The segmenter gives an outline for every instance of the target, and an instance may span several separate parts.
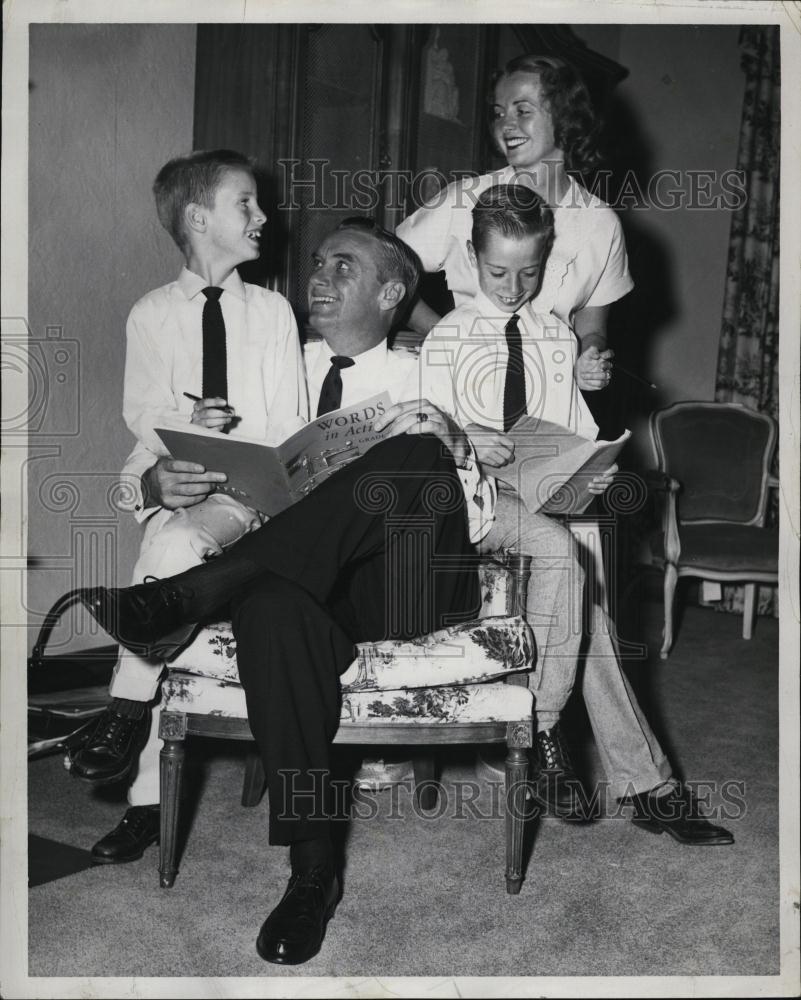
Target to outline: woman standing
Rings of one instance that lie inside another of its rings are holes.
[[[555,238],[539,293],[532,303],[537,313],[552,314],[570,325],[579,340],[581,352],[576,367],[577,382],[584,391],[604,388],[609,382],[612,353],[607,350],[606,329],[609,306],[633,288],[620,221],[614,211],[572,177],[597,163],[596,140],[599,128],[586,87],[573,67],[554,57],[524,55],[511,60],[493,79],[490,114],[493,139],[509,166],[491,173],[456,181],[403,222],[396,233],[419,254],[426,271],[443,270],[457,306],[472,298],[477,290],[476,275],[467,254],[474,204],[483,191],[496,184],[523,183],[537,192],[555,212]],[[440,317],[421,301],[409,319],[416,332],[427,333]]]

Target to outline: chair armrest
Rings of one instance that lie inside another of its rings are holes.
[[[649,470],[644,473],[644,479],[648,488],[656,492],[665,492],[676,493],[680,491],[681,487],[680,482],[661,470]]]

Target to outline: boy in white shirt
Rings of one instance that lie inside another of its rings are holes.
[[[269,438],[285,422],[309,417],[300,340],[291,306],[281,294],[242,281],[235,267],[259,256],[261,232],[267,218],[259,206],[252,162],[237,151],[200,151],[170,161],[160,171],[153,187],[159,219],[184,256],[185,264],[176,280],[145,295],[133,307],[128,319],[123,415],[138,441],[122,472],[137,520],[146,527],[132,582],[177,573],[220,553],[243,535],[263,524],[260,513],[213,489],[225,474],[171,459],[153,428],[170,417],[224,432],[229,427],[253,437]],[[119,658],[110,686],[111,702],[84,746],[72,755],[71,773],[99,785],[127,778],[150,734],[150,741],[128,795],[130,807],[118,828],[93,847],[95,863],[113,863],[141,856],[143,839],[152,843],[158,837],[158,725],[149,708],[156,695],[164,663],[126,653]]]
[[[598,352],[593,364],[577,366],[577,341],[569,327],[554,315],[538,315],[529,304],[537,294],[554,234],[553,213],[537,195],[521,185],[497,185],[481,193],[473,210],[472,239],[466,248],[480,287],[475,298],[458,306],[434,327],[421,347],[419,395],[452,416],[470,438],[483,471],[488,475],[514,460],[514,444],[507,432],[523,414],[534,415],[594,439],[598,429],[577,387],[598,388],[608,380],[609,356]],[[538,666],[534,678],[539,766],[538,797],[565,819],[581,815],[578,782],[558,720],[574,685],[579,654],[586,656],[583,693],[604,767],[617,797],[633,797],[639,824],[660,833],[664,830],[683,843],[705,845],[733,843],[731,834],[698,816],[688,790],[679,785],[624,676],[600,608],[593,607],[593,620],[583,623],[583,576],[569,531],[551,517],[528,511],[514,488],[496,480],[496,499],[485,508],[486,520],[478,548],[483,554],[507,548],[533,556],[526,614],[537,640]],[[603,493],[617,469],[615,465],[590,485],[591,492]],[[404,405],[388,410],[382,422],[396,420]]]

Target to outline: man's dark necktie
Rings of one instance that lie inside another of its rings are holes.
[[[505,331],[508,349],[508,359],[505,379],[503,413],[504,431],[508,432],[521,416],[526,413],[525,370],[523,356],[521,335],[519,329],[519,316],[515,313],[506,324]]]
[[[202,395],[204,399],[218,397],[228,400],[227,373],[226,332],[220,302],[223,289],[210,286],[203,289],[203,293],[207,300],[203,308],[202,321],[203,340],[202,365],[203,378]]]
[[[332,356],[330,369],[327,373],[322,385],[317,412],[318,417],[326,413],[337,410],[341,407],[342,389],[341,369],[350,367],[355,364],[354,359],[344,356]]]

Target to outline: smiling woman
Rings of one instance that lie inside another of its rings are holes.
[[[490,126],[495,143],[509,164],[505,169],[455,182],[404,221],[396,233],[418,253],[426,271],[444,271],[457,307],[473,299],[478,289],[478,276],[468,252],[473,207],[483,192],[497,184],[523,183],[538,193],[554,211],[555,238],[533,306],[539,314],[551,313],[570,325],[581,341],[581,350],[606,348],[606,318],[609,305],[632,289],[622,229],[614,211],[572,177],[593,166],[597,158],[595,143],[599,129],[587,90],[577,72],[567,63],[551,57],[524,55],[511,61],[493,77],[490,99]],[[414,310],[410,325],[418,332],[427,333],[439,318],[423,304]]]

